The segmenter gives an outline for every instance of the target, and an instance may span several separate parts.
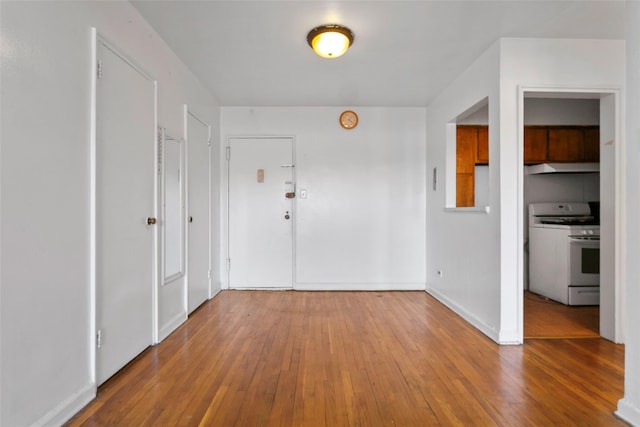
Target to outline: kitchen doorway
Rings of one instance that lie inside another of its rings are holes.
[[[616,232],[620,199],[616,196],[620,189],[618,184],[620,172],[616,166],[620,153],[615,143],[619,138],[620,133],[617,115],[619,110],[619,95],[616,91],[608,92],[581,90],[522,88],[520,94],[523,108],[520,117],[523,141],[527,126],[535,125],[574,126],[588,126],[597,125],[599,129],[599,174],[588,173],[554,174],[535,176],[527,175],[526,167],[522,166],[523,196],[523,237],[523,282],[525,291],[522,316],[524,336],[527,337],[532,325],[538,325],[536,310],[531,308],[536,296],[527,294],[529,278],[532,273],[528,268],[528,205],[533,202],[599,202],[601,246],[600,251],[600,305],[589,309],[598,312],[598,335],[618,343],[623,342],[622,307],[619,261],[616,254],[620,239]],[[586,311],[577,306],[567,306],[568,312]],[[548,329],[554,327],[548,319]],[[566,332],[572,334],[570,324]],[[527,148],[523,150],[526,161]],[[593,315],[588,317],[593,322]]]

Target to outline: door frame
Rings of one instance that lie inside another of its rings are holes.
[[[90,377],[94,390],[97,390],[97,275],[97,176],[97,105],[98,47],[100,43],[137,71],[153,84],[154,90],[154,130],[158,125],[158,81],[134,60],[118,48],[94,27],[91,27],[91,63],[90,70],[91,74],[90,103],[90,135],[89,139],[90,151],[89,163],[90,169],[89,241],[90,254],[89,291],[89,323],[88,334],[90,365]],[[158,280],[160,276],[159,249],[159,227],[153,227],[152,234],[152,279],[150,285],[152,289],[152,301],[150,301],[152,317],[151,345],[158,344]],[[158,174],[154,174],[153,183],[153,205],[150,214],[157,218],[159,213],[159,185]],[[157,130],[152,139],[155,172],[158,168]]]
[[[518,230],[517,234],[518,262],[517,270],[518,302],[518,327],[520,343],[524,343],[524,303],[523,299],[524,285],[524,220],[525,216],[524,205],[524,107],[525,93],[581,94],[600,95],[599,99],[601,107],[603,98],[609,96],[614,96],[613,108],[614,148],[614,172],[613,177],[615,198],[614,207],[614,246],[615,250],[613,298],[615,307],[613,315],[614,333],[613,342],[618,343],[625,343],[625,310],[626,276],[624,267],[626,256],[626,225],[624,219],[624,215],[626,203],[625,193],[626,179],[625,157],[626,147],[622,125],[623,121],[622,94],[621,88],[582,87],[530,86],[519,86],[518,91],[518,163],[517,168],[518,183],[517,190]],[[599,326],[599,334],[603,327]],[[600,111],[600,120],[603,115]],[[604,189],[600,188],[601,195]]]
[[[189,152],[190,142],[188,132],[188,124],[190,116],[207,128],[208,133],[207,137],[208,147],[208,204],[207,230],[208,236],[208,253],[207,257],[208,273],[208,282],[207,299],[212,298],[212,276],[213,262],[212,258],[213,252],[213,236],[212,215],[213,217],[212,204],[213,200],[212,193],[212,176],[213,166],[211,154],[212,152],[212,126],[205,121],[186,104],[183,105],[183,138],[186,142],[185,151],[185,177],[186,199],[185,203],[186,211],[186,218],[190,218],[189,203],[190,195],[188,190],[189,188],[189,172],[190,168],[189,161]],[[185,282],[185,310],[189,315],[189,302],[188,298],[189,292],[189,279],[190,275],[189,268],[189,226],[187,222],[185,234],[186,238],[185,248],[186,263],[186,270],[187,276]]]
[[[232,139],[291,139],[293,164],[296,166],[292,168],[292,179],[294,183],[294,187],[297,188],[297,174],[296,140],[294,135],[263,135],[243,135],[228,135],[226,138],[226,144],[221,145],[221,160],[225,165],[221,170],[223,171],[221,181],[221,188],[226,188],[221,193],[223,207],[221,226],[221,248],[225,248],[220,254],[220,274],[223,279],[222,285],[223,289],[230,289],[230,266],[229,262],[230,258],[229,247],[230,242],[229,233],[230,203],[229,205],[230,184],[229,175],[230,174],[229,161],[230,144]],[[291,278],[292,288],[282,288],[296,290],[296,229],[297,207],[297,193],[291,205],[293,219],[292,226],[292,265]],[[278,288],[270,288],[270,290],[275,290]]]

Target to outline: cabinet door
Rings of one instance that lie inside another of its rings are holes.
[[[599,149],[600,145],[599,136],[599,127],[591,127],[584,129],[583,156],[583,161],[588,162],[599,162]]]
[[[548,160],[558,162],[580,162],[583,158],[583,152],[582,148],[583,142],[583,133],[582,129],[576,128],[550,128],[548,136]]]
[[[479,126],[477,129],[477,149],[476,164],[489,164],[488,126]]]
[[[474,173],[456,173],[456,207],[473,207],[475,203],[474,196]]]
[[[470,126],[457,126],[456,153],[456,207],[467,207],[474,206],[474,179],[475,163],[477,148],[477,128]]]
[[[524,128],[524,164],[530,164],[543,163],[547,161],[547,144],[548,130],[544,127],[527,127]]]
[[[465,126],[457,126],[456,153],[456,173],[473,173],[475,163],[477,139],[477,131],[475,127]]]

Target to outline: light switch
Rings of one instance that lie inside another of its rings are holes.
[[[307,197],[307,190],[305,189],[300,189],[299,193],[299,197],[302,199],[306,199]]]

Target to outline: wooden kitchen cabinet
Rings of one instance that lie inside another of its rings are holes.
[[[456,207],[473,207],[475,204],[475,167],[478,164],[488,164],[489,159],[488,134],[488,126],[476,125],[458,125],[456,129]]]
[[[475,127],[467,126],[458,126],[456,134],[456,173],[473,173],[474,169],[477,147],[477,131]]]
[[[524,164],[535,164],[542,163],[547,161],[547,153],[548,131],[547,127],[540,127],[526,126],[524,129]]]
[[[473,207],[475,204],[475,192],[474,185],[475,187],[474,173],[456,173],[456,207]]]
[[[489,163],[489,149],[488,130],[488,126],[477,126],[477,141],[476,160],[476,164],[485,164],[485,165]]]
[[[599,127],[589,127],[584,129],[583,154],[583,161],[588,162],[599,162],[600,157],[599,152],[600,142]]]
[[[548,135],[548,149],[547,160],[551,162],[578,162],[582,161],[584,133],[580,128],[549,128]]]
[[[524,126],[524,163],[528,165],[550,162],[599,162],[599,126]]]

